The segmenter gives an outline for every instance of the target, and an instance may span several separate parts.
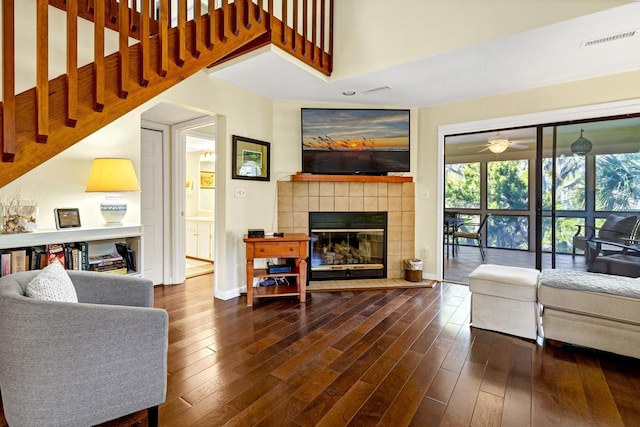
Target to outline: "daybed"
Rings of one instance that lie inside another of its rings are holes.
[[[634,357],[640,359],[640,279],[603,274],[565,270],[543,270],[540,276],[538,290],[538,300],[541,312],[542,334],[546,338]]]

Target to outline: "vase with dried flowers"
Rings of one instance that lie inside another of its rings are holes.
[[[38,217],[38,206],[34,201],[23,198],[18,191],[15,194],[7,198],[0,199],[1,211],[0,231],[3,233],[15,233],[32,232],[37,229]]]

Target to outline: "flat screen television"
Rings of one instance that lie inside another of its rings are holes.
[[[386,175],[390,172],[410,172],[410,111],[403,109],[353,109],[331,108],[301,108],[302,161],[302,172],[312,174],[359,175]]]

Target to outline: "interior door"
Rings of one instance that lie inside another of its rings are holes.
[[[162,176],[163,154],[163,131],[141,128],[141,220],[144,227],[144,277],[153,280],[154,284],[160,284],[163,280],[163,198],[164,193]]]

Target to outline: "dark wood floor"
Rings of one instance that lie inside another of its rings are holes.
[[[443,276],[445,281],[464,284],[468,284],[468,276],[479,264],[491,264],[531,268],[535,268],[535,253],[524,251],[503,249],[485,248],[486,258],[482,259],[478,247],[470,246],[460,246],[456,252],[455,256],[450,252],[449,257],[444,256],[443,263]],[[548,269],[553,268],[586,271],[586,266],[584,256],[579,254],[575,256],[568,254],[556,254],[556,265],[552,267],[552,261],[551,254],[547,253],[543,253],[542,260],[542,269]]]
[[[212,276],[190,278],[186,285],[156,288],[156,305],[168,310],[170,318],[167,401],[160,409],[160,426],[211,426],[215,425],[254,426],[437,426],[640,426],[640,361],[581,348],[542,346],[530,341],[469,327],[469,294],[467,286],[439,284],[434,288],[395,289],[311,294],[305,306],[292,299],[261,300],[253,309],[245,307],[245,297],[224,301],[212,299]],[[105,425],[114,426],[147,425],[144,411]]]

